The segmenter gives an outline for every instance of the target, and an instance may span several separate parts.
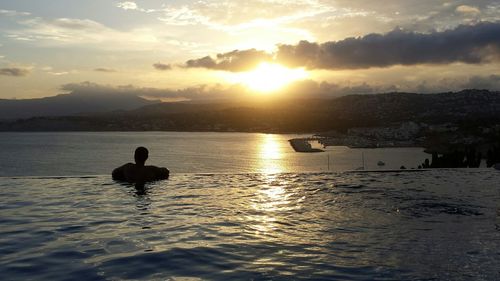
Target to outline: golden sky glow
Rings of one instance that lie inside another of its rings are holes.
[[[40,0],[0,1],[0,98],[28,98],[50,96],[67,92],[64,85],[86,82],[94,83],[112,90],[121,89],[126,86],[139,93],[145,89],[157,89],[157,95],[166,100],[184,95],[186,100],[199,96],[216,98],[222,95],[229,97],[232,88],[235,96],[241,92],[241,86],[250,92],[267,93],[283,90],[323,96],[394,91],[433,92],[460,90],[464,88],[481,88],[500,90],[500,39],[494,35],[500,24],[500,5],[497,0],[439,0],[433,1],[411,0],[386,0],[382,6],[377,1],[315,0],[180,1],[148,0],[127,1],[119,0],[93,0],[79,1],[51,0],[49,5]],[[465,40],[452,46],[454,52],[440,52],[434,48],[424,48],[435,42],[446,42],[446,30],[453,32],[462,26],[473,27],[462,34],[492,33],[482,37],[487,43]],[[481,23],[490,23],[489,28],[482,28]],[[382,45],[372,45],[376,37]],[[242,69],[246,66],[255,66],[255,69]],[[436,54],[425,54],[434,50]]]
[[[251,90],[260,93],[270,93],[281,89],[292,82],[299,80],[308,78],[308,73],[302,68],[291,69],[278,64],[262,62],[253,70],[246,72],[228,74],[228,81],[232,83],[239,83],[244,85]]]

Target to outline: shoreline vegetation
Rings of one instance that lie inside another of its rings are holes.
[[[0,121],[0,131],[15,132],[31,131],[148,131],[225,132],[293,133],[309,134],[324,147],[338,145],[357,148],[398,147],[424,147],[427,153],[434,155],[426,166],[477,166],[477,159],[487,159],[488,167],[500,161],[500,92],[471,89],[462,91],[433,94],[395,93],[364,95],[352,95],[326,99],[313,98],[305,99],[271,99],[263,101],[224,101],[200,103],[183,102],[150,104],[136,109],[65,116],[46,116]],[[319,152],[306,141],[298,140],[290,143],[297,152]]]

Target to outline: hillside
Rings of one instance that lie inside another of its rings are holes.
[[[107,112],[117,110],[130,110],[160,102],[145,99],[132,95],[127,95],[116,93],[97,94],[83,93],[70,93],[49,97],[32,99],[10,100],[0,100],[0,120],[4,119],[15,119],[36,117],[43,116],[63,116],[85,114],[92,114],[102,112]]]
[[[456,93],[425,94],[403,93],[392,93],[372,95],[352,95],[334,99],[288,100],[276,100],[265,103],[214,103],[210,104],[164,103],[149,105],[133,110],[83,116],[49,117],[39,117],[0,124],[0,130],[7,131],[43,130],[134,131],[150,130],[167,131],[235,131],[258,132],[303,132],[310,133],[334,130],[345,131],[349,128],[387,126],[409,121],[430,124],[454,123],[472,126],[476,124],[498,124],[500,119],[500,93],[483,90],[466,90]]]

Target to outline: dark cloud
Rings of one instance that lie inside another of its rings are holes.
[[[254,68],[260,63],[264,61],[268,61],[272,60],[272,55],[265,52],[253,49],[247,50],[235,50],[231,52],[217,54],[215,58],[208,56],[202,58],[190,60],[187,61],[184,66],[190,68],[206,68],[211,69],[231,71],[235,72],[244,71]]]
[[[0,71],[0,75],[7,76],[19,77],[26,76],[30,73],[30,71],[29,69],[17,68],[1,68]]]
[[[64,18],[61,18],[53,20],[50,22],[55,26],[60,27],[65,29],[78,30],[93,30],[93,29],[101,27],[101,26],[102,25],[97,22],[87,19],[82,19]],[[41,19],[37,19],[38,21]]]
[[[216,61],[209,56],[208,56],[201,58],[197,59],[189,60],[186,62],[185,66],[189,68],[198,68],[196,67],[203,68],[213,68],[213,69],[217,68],[217,64]]]
[[[362,37],[352,38],[347,38],[343,40],[326,42],[321,44],[307,41],[302,41],[295,45],[279,45],[276,54],[270,54],[253,49],[219,54],[214,58],[208,56],[199,59],[186,61],[186,67],[200,67],[230,71],[241,71],[251,69],[261,62],[271,60],[292,67],[305,67],[309,69],[364,69],[374,67],[388,67],[396,65],[441,64],[458,63],[477,64],[495,61],[500,61],[500,22],[483,22],[473,25],[461,25],[453,29],[442,31],[435,31],[428,33],[421,33],[397,29],[385,34],[370,34]]]
[[[293,66],[303,66],[314,69],[354,69],[376,67],[386,67],[394,65],[439,64],[446,64],[458,62],[473,64],[483,63],[498,59],[500,52],[500,22],[494,23],[485,22],[474,25],[461,25],[454,29],[441,32],[423,33],[410,32],[399,29],[394,30],[386,34],[371,34],[357,38],[349,38],[339,41],[320,44],[303,41],[296,45],[281,45],[278,51],[277,60],[285,64]]]
[[[248,94],[248,90],[240,85],[232,85],[228,86],[216,85],[200,85],[198,86],[175,90],[165,89],[151,89],[151,91],[144,92],[142,96],[147,98],[168,99],[202,100],[224,100],[231,99],[240,98]]]
[[[171,70],[172,68],[172,66],[170,64],[156,63],[154,64],[153,65],[153,66],[155,69],[163,71],[167,70]]]
[[[118,72],[114,69],[106,68],[97,68],[93,70],[97,72],[102,72],[109,73]]]

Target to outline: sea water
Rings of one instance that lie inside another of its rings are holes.
[[[152,183],[141,189],[113,182],[109,176],[83,177],[36,177],[0,178],[0,280],[500,280],[500,274],[500,172],[486,169],[462,170],[457,169],[418,172],[364,173],[295,173],[173,174],[171,180]]]
[[[133,162],[133,152],[137,146],[146,146],[151,153],[147,164],[168,167],[173,173],[216,173],[265,172],[343,171],[356,169],[363,166],[367,169],[397,169],[403,165],[409,168],[416,167],[431,157],[421,148],[350,149],[346,147],[328,147],[324,153],[296,153],[287,141],[292,138],[304,137],[308,135],[282,135],[247,133],[195,133],[173,132],[77,132],[66,133],[41,132],[37,133],[0,133],[0,176],[53,176],[110,174],[113,168],[128,162]],[[384,161],[386,166],[377,166],[378,161]]]

